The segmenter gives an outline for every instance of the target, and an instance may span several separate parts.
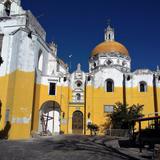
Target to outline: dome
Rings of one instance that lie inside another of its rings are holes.
[[[113,40],[114,41],[109,40],[111,41],[105,41],[101,43],[94,48],[92,52],[92,56],[94,56],[101,53],[105,53],[118,52],[123,55],[128,56],[129,56],[128,50],[127,50],[125,46],[120,43]]]

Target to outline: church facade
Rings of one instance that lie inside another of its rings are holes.
[[[20,139],[29,138],[33,132],[51,134],[53,135],[62,133],[67,134],[90,134],[86,125],[90,123],[97,124],[100,128],[99,135],[103,132],[101,127],[107,121],[106,114],[113,112],[115,103],[119,102],[130,105],[137,104],[144,105],[143,114],[147,117],[159,112],[160,108],[160,72],[158,68],[155,72],[148,69],[139,69],[133,72],[131,70],[131,58],[128,51],[125,46],[115,40],[115,36],[114,29],[109,25],[105,31],[104,41],[96,46],[92,51],[89,61],[89,69],[88,73],[83,72],[79,63],[77,69],[74,73],[69,73],[68,65],[63,62],[57,55],[57,46],[53,43],[48,44],[46,41],[46,33],[45,31],[30,11],[23,10],[20,0],[2,0],[0,3],[0,52],[3,62],[0,67],[0,98],[2,105],[0,110],[1,114],[0,126],[0,130],[4,128],[7,122],[10,122],[11,126],[9,133],[9,139]]]

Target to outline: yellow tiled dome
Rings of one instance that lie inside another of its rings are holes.
[[[128,50],[127,50],[125,46],[124,46],[118,42],[114,41],[107,41],[103,42],[98,45],[94,48],[92,52],[92,56],[94,56],[101,53],[105,53],[118,52],[121,54],[126,55],[124,56],[129,56]]]

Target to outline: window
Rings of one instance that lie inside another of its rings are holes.
[[[11,3],[9,0],[7,0],[5,4],[4,3],[6,15],[9,16],[10,16]]]
[[[127,63],[124,61],[122,62],[122,66],[126,66]]]
[[[113,113],[114,109],[114,106],[112,105],[105,105],[104,108],[104,112],[107,113]]]
[[[81,100],[81,96],[78,92],[76,95],[76,100],[79,101]]]
[[[110,60],[107,60],[106,64],[107,62],[107,65],[111,65],[113,63],[112,60],[108,59]]]
[[[56,93],[56,83],[51,83],[53,82],[49,83],[49,95],[55,95]]]
[[[41,48],[38,53],[38,70],[42,72],[43,64],[43,56]]]
[[[81,87],[82,86],[82,82],[81,81],[77,81],[76,83],[77,87]]]
[[[2,46],[2,45],[4,34],[0,34],[0,54],[1,56]]]
[[[107,80],[106,81],[106,92],[113,92],[114,90],[114,84],[113,80],[109,79]]]
[[[132,78],[131,77],[129,74],[127,77],[127,81],[128,81]]]
[[[91,79],[91,76],[88,76],[88,81],[92,80]]]
[[[146,92],[147,90],[147,86],[146,82],[142,81],[139,83],[139,91],[142,92]]]
[[[0,66],[3,62],[3,60],[1,56],[2,46],[2,45],[4,34],[0,34]]]
[[[67,77],[64,77],[63,80],[65,83],[67,81]]]
[[[109,41],[111,39],[111,35],[109,33]]]

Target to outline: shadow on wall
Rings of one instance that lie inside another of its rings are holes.
[[[2,103],[0,99],[0,121],[2,116],[1,113],[1,109],[2,111],[1,107],[2,109]]]
[[[8,139],[8,134],[11,127],[11,124],[8,120],[3,130],[0,131],[0,139]],[[2,116],[1,114],[2,108],[2,103],[0,99],[0,121]]]
[[[8,139],[8,134],[9,132],[11,127],[11,123],[8,121],[5,126],[3,130],[0,131],[0,139]]]

